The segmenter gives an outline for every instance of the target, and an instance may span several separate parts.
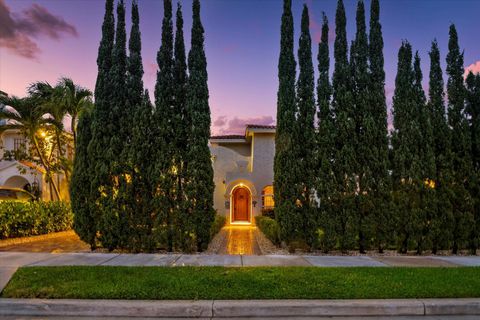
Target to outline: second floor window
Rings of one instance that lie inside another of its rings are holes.
[[[19,138],[15,138],[14,141],[14,150],[15,152],[25,150],[26,145],[25,147],[26,142],[25,139]]]

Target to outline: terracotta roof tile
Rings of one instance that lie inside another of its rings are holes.
[[[251,124],[247,124],[246,127],[249,128],[266,129],[276,129],[276,126],[274,125],[263,125]]]
[[[210,139],[245,139],[245,136],[243,135],[220,135],[216,136],[211,136]]]

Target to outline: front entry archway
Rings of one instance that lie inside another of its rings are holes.
[[[243,186],[239,186],[234,189],[232,193],[232,203],[233,203],[231,215],[231,223],[251,223],[251,192],[247,187]]]

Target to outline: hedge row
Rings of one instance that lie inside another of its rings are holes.
[[[210,231],[210,235],[211,239],[222,229],[226,222],[226,217],[222,215],[219,215],[217,214],[213,223],[212,224]]]
[[[272,241],[273,243],[278,245],[280,243],[279,234],[279,227],[277,221],[267,216],[256,216],[255,219],[256,224],[258,227],[268,239]]]
[[[62,202],[40,202],[0,202],[0,239],[12,238],[39,235],[68,230],[72,228],[73,215],[69,204]]]

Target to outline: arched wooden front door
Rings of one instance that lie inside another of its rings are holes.
[[[239,187],[234,190],[233,195],[233,213],[232,222],[249,222],[250,214],[250,191],[245,187]]]

